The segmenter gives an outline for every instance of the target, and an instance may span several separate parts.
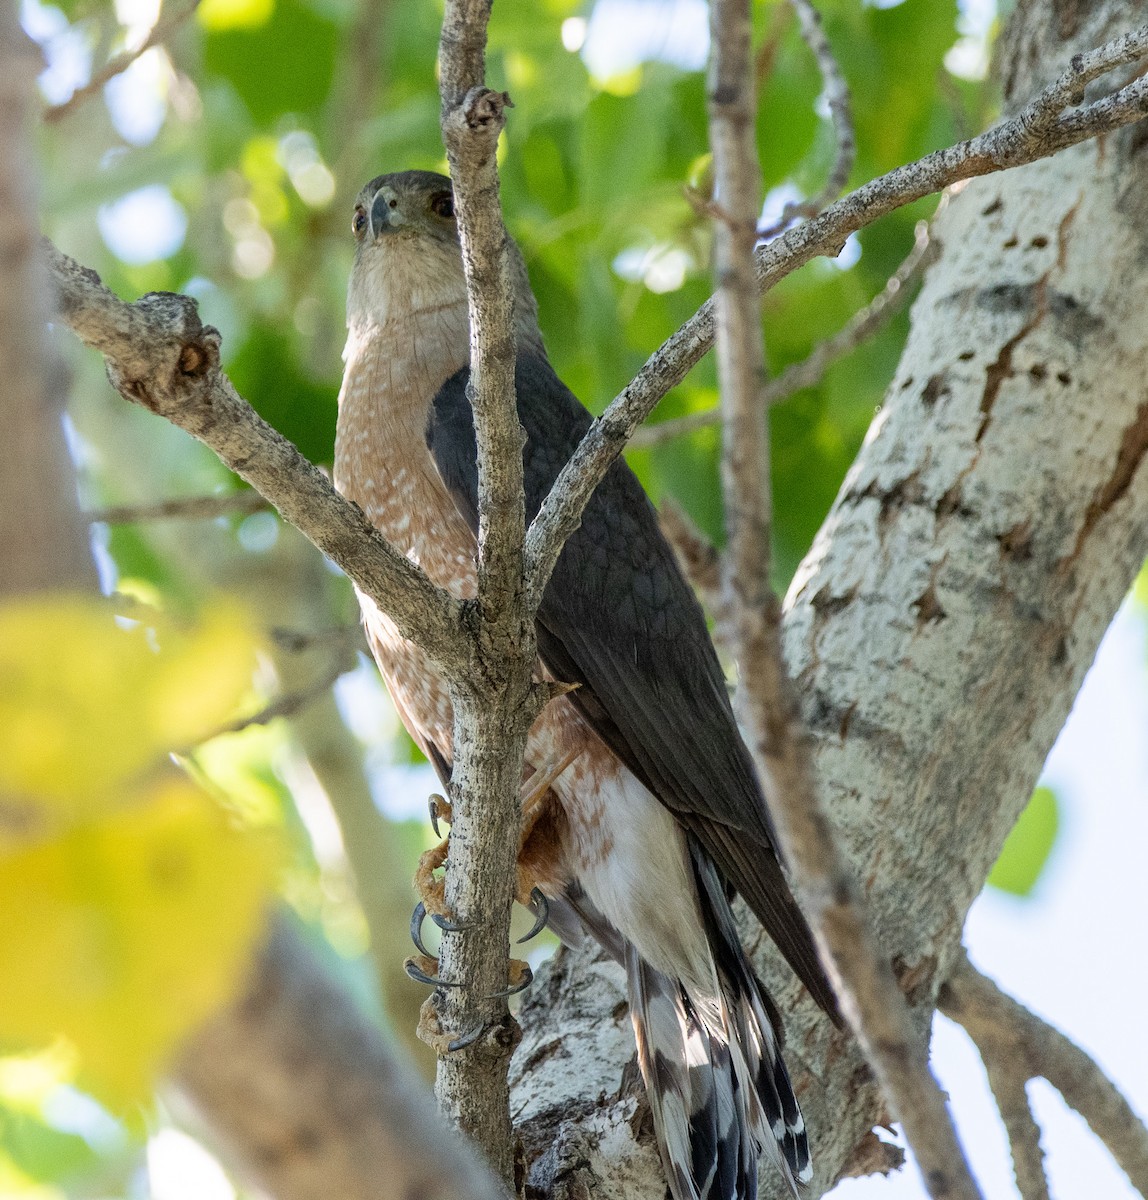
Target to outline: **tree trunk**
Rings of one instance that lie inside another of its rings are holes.
[[[884,404],[787,598],[784,644],[813,738],[820,785],[867,900],[880,945],[887,946],[926,1037],[937,993],[959,944],[965,917],[1026,801],[1106,628],[1148,552],[1148,391],[1148,271],[1148,137],[1142,124],[1022,169],[969,182],[937,223],[942,251],[915,306],[909,342]],[[514,1109],[521,1114],[539,1197],[652,1200],[663,1195],[638,1099],[620,1081],[629,1043],[621,973],[580,951],[560,957],[523,1011],[524,1041],[514,1068]],[[787,1056],[814,1139],[815,1196],[852,1168],[875,1169],[868,1131],[886,1116],[866,1068],[763,946],[759,962],[789,1026]],[[1143,21],[1147,5],[1102,4],[1086,15],[1070,5],[1021,4],[1002,45],[1006,106],[1014,111],[1061,71],[1071,56]],[[783,1194],[767,1173],[762,1196]],[[746,921],[751,946],[761,931]]]

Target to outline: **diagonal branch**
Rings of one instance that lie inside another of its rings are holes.
[[[840,331],[817,345],[804,360],[791,364],[775,377],[767,381],[762,389],[763,403],[769,406],[779,403],[801,390],[818,384],[832,364],[881,331],[907,303],[914,285],[931,260],[929,224],[921,220],[916,228],[913,248],[886,283],[882,291],[852,317]],[[716,423],[722,418],[719,406],[639,428],[629,442],[632,448],[649,448]]]
[[[1138,78],[1101,99],[1065,113],[1064,108],[1082,77],[1091,80],[1120,66],[1143,60],[1148,51],[1147,25],[1074,60],[1069,69],[1017,116],[1004,121],[985,133],[891,171],[842,198],[817,217],[790,230],[756,252],[757,287],[764,292],[817,256],[838,254],[848,236],[898,208],[962,180],[1033,162],[1070,146],[1141,119],[1148,113],[1148,77]],[[595,423],[560,474],[528,532],[525,547],[527,600],[535,612],[565,538],[577,527],[586,503],[607,469],[655,406],[714,345],[714,311],[711,299],[663,343]]]
[[[992,1079],[1010,1076],[1023,1082],[1036,1077],[1045,1078],[1084,1119],[1112,1154],[1139,1193],[1148,1197],[1148,1128],[1092,1058],[1073,1042],[998,988],[996,984],[976,969],[962,952],[939,995],[939,1009],[963,1027],[979,1048],[997,1099],[1002,1100]],[[1012,1146],[1019,1185],[1024,1171],[1031,1175],[1033,1160],[1031,1143],[1026,1147],[1024,1130],[1018,1145],[1015,1118],[1006,1103],[1000,1103]],[[1034,1185],[1031,1193],[1021,1190],[1025,1197],[1041,1195]]]
[[[85,344],[106,356],[110,380],[126,399],[163,416],[209,446],[224,463],[254,487],[388,612],[404,635],[421,644],[440,665],[459,669],[469,661],[469,640],[461,620],[462,606],[388,543],[366,519],[359,508],[337,493],[325,475],[253,411],[220,369],[220,339],[217,330],[201,324],[193,299],[166,293],[150,293],[133,304],[122,301],[103,285],[97,274],[64,255],[45,239],[41,246],[55,288],[59,317]]]
[[[810,741],[782,661],[779,604],[770,586],[770,487],[767,410],[761,395],[765,354],[753,271],[759,172],[754,134],[749,0],[715,0],[711,6],[710,129],[718,202],[725,216],[715,223],[715,313],[718,375],[723,410],[722,483],[728,542],[722,565],[722,598],[728,641],[739,663],[738,711],[768,799],[782,849],[847,1018],[877,1076],[917,1160],[930,1196],[974,1200],[979,1197],[940,1091],[887,959],[880,954],[864,918],[859,892],[834,837],[813,777]]]
[[[108,506],[86,511],[83,515],[92,523],[120,524],[139,523],[174,519],[197,520],[211,520],[224,516],[244,516],[272,509],[272,505],[258,491],[234,490],[212,495],[174,498],[149,504]]]
[[[171,34],[191,18],[200,4],[200,0],[192,0],[185,7],[158,20],[139,47],[123,52],[113,58],[85,84],[77,88],[67,100],[49,107],[43,112],[43,120],[48,124],[58,123],[99,91],[112,79],[125,71],[149,50],[165,41]]]

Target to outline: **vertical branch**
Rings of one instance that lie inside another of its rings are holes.
[[[759,194],[750,49],[751,29],[748,0],[713,0],[711,7],[710,124],[717,193],[715,324],[723,418],[722,478],[728,540],[723,569],[723,608],[740,672],[739,711],[785,850],[824,958],[831,966],[844,1009],[916,1154],[930,1195],[971,1200],[978,1196],[948,1116],[943,1096],[932,1077],[889,965],[881,961],[862,918],[855,886],[835,843],[814,785],[808,739],[799,721],[795,697],[783,670],[780,643],[780,607],[768,584],[770,507],[763,342],[752,267]]]
[[[491,0],[448,0],[440,46],[442,129],[450,167],[469,298],[471,379],[469,387],[477,440],[479,532],[478,593],[473,615],[473,670],[450,681],[454,714],[451,798],[454,807],[445,897],[460,929],[445,934],[440,955],[440,977],[456,984],[433,995],[440,1054],[435,1090],[444,1113],[477,1142],[504,1183],[513,1189],[514,1161],[507,1069],[520,1032],[507,1007],[509,929],[521,819],[517,798],[528,729],[536,713],[531,676],[535,657],[533,625],[524,615],[522,580],[524,517],[522,442],[515,401],[514,289],[508,239],[501,217],[496,149],[510,97],[484,87],[484,55]]]
[[[95,573],[88,546],[87,529],[74,500],[74,483],[61,425],[62,401],[67,389],[66,369],[48,350],[43,332],[49,313],[47,282],[38,255],[38,239],[32,183],[35,178],[28,132],[40,56],[17,22],[15,5],[6,0],[0,6],[0,203],[0,263],[4,269],[0,293],[0,377],[5,381],[0,400],[4,431],[0,441],[0,470],[16,503],[0,506],[0,542],[4,560],[0,570],[0,592],[30,591],[54,587],[95,585]]]
[[[479,484],[479,599],[485,621],[499,623],[509,633],[515,595],[520,590],[524,511],[521,440],[515,404],[514,294],[508,240],[501,214],[496,149],[510,97],[484,87],[484,48],[491,0],[454,0],[446,6],[440,50],[442,128],[454,189],[455,206],[468,288],[470,325],[471,399],[475,414]]]

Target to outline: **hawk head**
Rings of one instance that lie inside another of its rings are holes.
[[[434,172],[413,170],[378,176],[364,186],[357,197],[351,224],[357,248],[348,289],[348,325],[352,328],[382,324],[421,312],[432,312],[467,303],[466,286],[450,178]],[[509,240],[511,272],[515,296],[515,320],[519,343],[542,350],[536,306],[520,251],[514,241]]]

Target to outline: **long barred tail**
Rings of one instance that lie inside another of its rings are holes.
[[[797,1185],[813,1178],[806,1128],[779,1048],[773,1007],[744,955],[720,880],[703,852],[692,857],[718,984],[715,995],[692,994],[677,980],[656,971],[628,945],[625,954],[639,1062],[648,1092],[666,1174],[674,1200],[755,1200],[758,1154],[770,1157],[797,1197]]]

